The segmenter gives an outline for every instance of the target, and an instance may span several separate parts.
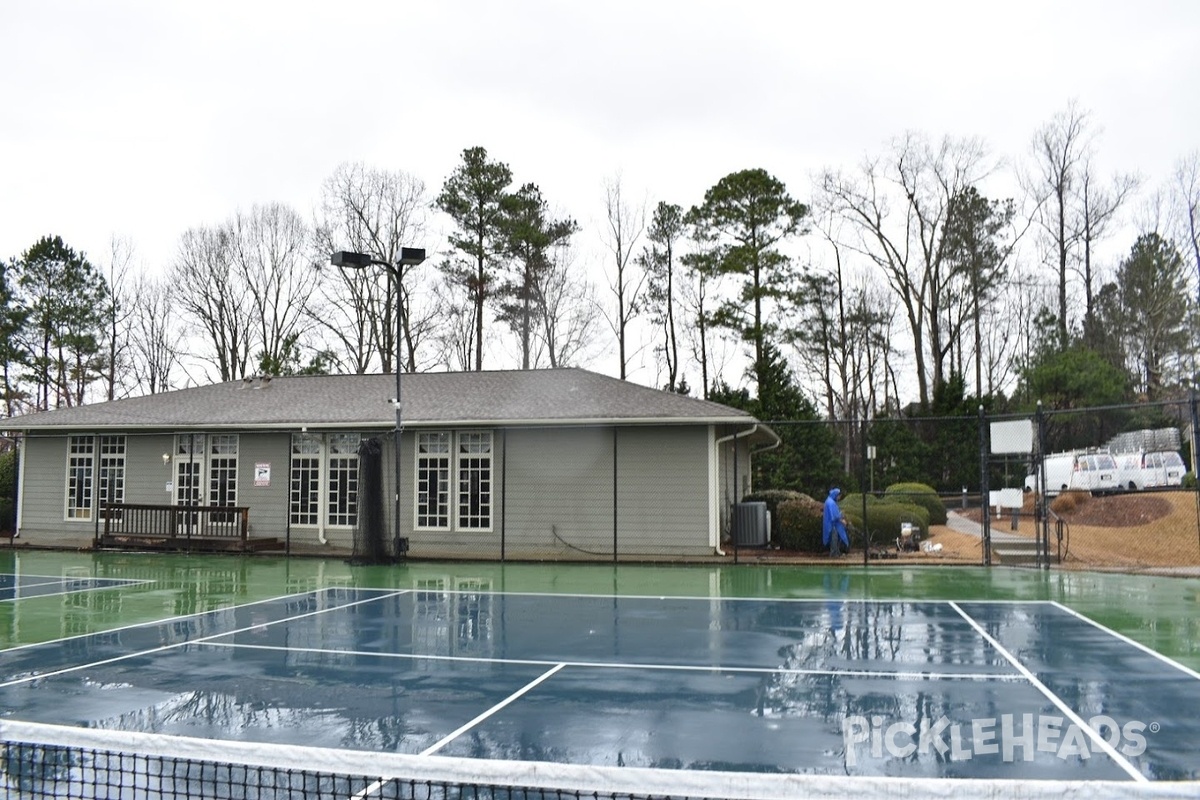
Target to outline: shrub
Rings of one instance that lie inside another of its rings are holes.
[[[11,498],[0,498],[0,532],[10,532],[15,529],[14,506]]]
[[[928,510],[928,524],[943,525],[947,523],[947,513],[945,505],[932,487],[918,483],[895,483],[886,488],[884,499],[894,499],[898,501],[920,506]]]
[[[861,516],[863,505],[863,499],[864,495],[860,493],[851,493],[843,496],[839,498],[839,506],[845,511],[856,511]],[[866,502],[869,507],[882,502],[888,502],[868,493],[866,496]]]
[[[822,543],[823,504],[805,495],[800,495],[796,498],[786,500],[778,504],[776,512],[773,516],[773,541],[783,549],[807,552],[820,552],[825,549]]]
[[[12,498],[15,494],[17,475],[17,454],[15,450],[8,450],[0,453],[0,498]]]
[[[1196,471],[1190,471],[1183,476],[1181,488],[1188,490],[1196,490],[1198,485],[1197,476]]]
[[[1069,514],[1081,508],[1090,498],[1090,493],[1082,491],[1069,491],[1061,493],[1051,501],[1050,506],[1051,510],[1057,514]]]
[[[755,492],[742,497],[742,502],[765,502],[772,521],[772,528],[778,531],[778,507],[781,503],[794,500],[806,499],[811,500],[808,496],[796,491],[780,489],[771,489]]]
[[[900,534],[902,522],[916,525],[922,538],[928,537],[930,520],[928,510],[924,507],[906,503],[878,502],[868,504],[866,522],[873,542],[878,545],[889,545]],[[861,538],[864,528],[860,505],[853,509],[845,509],[846,518],[858,529]],[[861,539],[857,542],[852,535],[852,544],[860,543]]]

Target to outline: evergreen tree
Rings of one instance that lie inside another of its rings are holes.
[[[690,209],[688,222],[711,233],[716,238],[714,256],[717,273],[742,278],[742,289],[736,301],[727,302],[717,311],[716,324],[738,331],[743,340],[752,345],[754,377],[757,382],[768,380],[767,372],[771,367],[765,347],[775,339],[779,326],[771,319],[775,302],[788,296],[794,287],[794,273],[790,259],[778,250],[779,245],[800,232],[809,209],[789,196],[783,183],[761,169],[749,169],[726,176],[706,192],[703,204]]]
[[[30,377],[36,387],[36,405],[40,410],[82,404],[87,385],[99,377],[99,334],[109,290],[103,277],[84,256],[66,245],[60,237],[44,237],[22,255],[19,284],[28,310],[26,329],[30,344]]]
[[[489,160],[486,150],[480,146],[463,150],[462,162],[446,181],[435,205],[453,219],[457,229],[449,237],[450,245],[460,253],[459,258],[445,261],[441,267],[449,283],[465,290],[469,302],[475,336],[473,345],[476,370],[482,370],[485,308],[496,290],[496,271],[507,247],[505,235],[505,213],[507,190],[512,181],[512,172],[506,164]]]

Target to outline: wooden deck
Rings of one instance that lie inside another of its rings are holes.
[[[250,537],[249,507],[180,505],[104,504],[101,510],[103,526],[98,529],[94,544],[97,549],[185,551],[208,552],[253,552],[282,548],[281,540],[273,537]]]

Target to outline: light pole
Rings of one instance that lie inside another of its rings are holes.
[[[402,375],[401,362],[403,330],[401,312],[401,267],[420,265],[426,258],[425,249],[402,247],[399,258],[394,263],[377,259],[362,253],[346,251],[338,251],[331,254],[331,264],[342,268],[363,269],[373,266],[380,266],[386,269],[394,285],[396,326],[395,337],[395,397],[394,472],[395,476],[394,509],[394,557],[399,558],[401,554],[402,527],[401,522],[401,448],[402,410],[401,405]]]

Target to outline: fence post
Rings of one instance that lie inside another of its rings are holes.
[[[1198,435],[1200,435],[1200,415],[1198,415],[1196,391],[1193,387],[1190,391],[1190,409],[1191,427],[1190,446],[1191,470],[1194,476],[1200,478],[1200,468],[1198,468],[1196,448]],[[1198,543],[1200,543],[1200,484],[1193,490],[1196,506],[1196,512]]]
[[[1038,524],[1037,533],[1038,541],[1036,566],[1049,570],[1049,505],[1047,495],[1047,479],[1045,465],[1046,454],[1045,449],[1045,420],[1042,402],[1038,400],[1036,413],[1038,450],[1037,467],[1039,495],[1037,501],[1037,516]]]
[[[984,407],[981,403],[978,408],[979,422],[980,483],[981,533],[982,561],[983,566],[992,566],[990,538],[990,510],[989,495],[990,491],[989,472],[989,456],[988,425]]]
[[[859,485],[862,498],[863,540],[863,567],[869,566],[870,537],[867,519],[867,492],[863,490],[867,486],[868,446],[868,429],[869,421],[865,419],[861,423],[860,436],[860,446],[861,452]]]

